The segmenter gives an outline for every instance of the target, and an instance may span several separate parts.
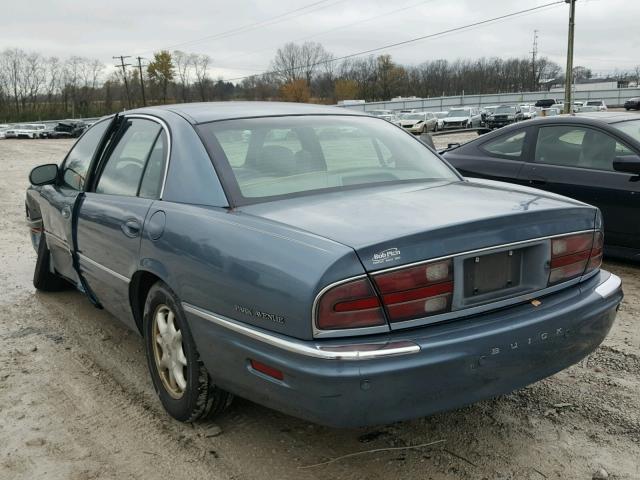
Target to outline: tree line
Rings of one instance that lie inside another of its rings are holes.
[[[210,56],[179,51],[158,51],[141,70],[134,64],[124,69],[108,69],[100,60],[77,56],[62,59],[14,48],[0,52],[0,122],[100,116],[125,109],[149,105],[202,101],[247,100],[278,100],[332,104],[344,99],[387,100],[397,96],[431,97],[445,95],[505,93],[536,90],[544,79],[562,79],[563,72],[560,66],[546,58],[538,58],[535,65],[527,58],[489,58],[449,60],[429,60],[417,65],[401,65],[388,54],[338,60],[319,43],[307,42],[302,44],[288,43],[278,49],[267,72],[230,81],[210,77],[213,61]]]

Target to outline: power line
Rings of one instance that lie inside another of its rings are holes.
[[[436,0],[422,0],[419,2],[399,8],[384,12],[380,14],[370,17],[345,24],[322,31],[292,40],[294,42],[302,41],[324,35],[335,31],[340,30],[371,21],[382,17],[386,18],[397,13],[405,11],[425,4]],[[252,50],[251,54],[259,53],[271,50],[273,48],[271,47],[258,50]],[[216,57],[217,63],[233,57],[231,55],[220,58]],[[237,69],[242,70],[242,67]]]
[[[331,0],[320,0],[310,4],[297,8],[269,18],[248,24],[218,33],[179,43],[167,46],[162,49],[169,50],[206,41],[216,40],[235,35],[290,19],[309,13],[303,11],[320,5],[328,2]],[[328,5],[324,5],[319,8],[313,9],[313,11],[339,3],[346,0],[338,0]],[[150,50],[142,53],[152,53]],[[297,15],[292,15],[296,13],[300,13]]]
[[[506,19],[565,3],[565,0],[557,0],[553,2],[523,10],[476,22],[466,25],[452,28],[447,30],[410,39],[358,52],[317,62],[312,64],[302,65],[294,67],[289,70],[297,70],[335,62],[380,51],[405,45],[432,38],[441,36]],[[284,72],[275,70],[251,75],[226,79],[223,81],[237,81],[262,75],[282,73]]]

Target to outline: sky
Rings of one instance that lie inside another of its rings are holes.
[[[7,2],[0,17],[0,50],[16,47],[62,58],[74,55],[98,58],[111,69],[116,55],[152,57],[154,51],[165,49],[210,55],[212,59],[211,75],[215,78],[232,79],[265,71],[278,48],[287,42],[316,41],[337,57],[439,32],[549,3],[554,0],[237,0],[230,1],[161,0],[30,0]],[[538,29],[538,53],[564,66],[566,62],[567,34],[569,5],[561,3],[534,12],[446,35],[376,52],[391,54],[399,64],[419,64],[427,60],[490,57],[522,57],[531,55],[534,31]],[[574,65],[586,65],[597,75],[621,70],[633,70],[640,62],[640,34],[637,29],[640,16],[640,0],[578,0],[576,6],[576,36]]]

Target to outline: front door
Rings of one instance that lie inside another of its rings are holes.
[[[149,118],[125,117],[110,148],[96,168],[95,182],[80,201],[77,216],[77,247],[80,269],[92,292],[104,307],[134,328],[135,323],[129,303],[129,282],[133,273],[137,270],[140,241],[146,216],[153,201],[158,198],[166,151],[166,138],[161,125]]]
[[[92,126],[76,143],[67,155],[61,167],[59,180],[56,184],[43,186],[41,190],[41,196],[47,201],[41,202],[43,223],[47,244],[50,251],[53,265],[57,273],[78,284],[78,277],[74,268],[72,253],[74,246],[72,231],[72,219],[77,200],[84,189],[92,160],[99,152],[100,145],[113,120],[106,119]]]

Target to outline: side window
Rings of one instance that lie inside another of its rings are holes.
[[[150,120],[134,118],[125,120],[121,130],[119,139],[104,166],[96,187],[96,192],[105,194],[131,196],[136,196],[145,165],[161,129],[160,125]]]
[[[482,149],[495,156],[511,159],[519,159],[522,153],[526,136],[526,131],[523,130],[509,135],[505,135],[498,138],[483,145]]]
[[[68,155],[62,167],[62,182],[64,186],[76,190],[83,190],[89,166],[95,152],[107,129],[111,123],[111,119],[107,119],[92,126],[78,141]]]
[[[167,144],[166,133],[163,131],[158,137],[153,147],[145,168],[138,196],[150,199],[156,199],[160,197],[167,153]]]
[[[584,127],[564,126],[540,127],[536,145],[535,162],[564,166],[613,171],[613,161],[616,156],[632,154],[630,150],[611,136],[600,131]]]

